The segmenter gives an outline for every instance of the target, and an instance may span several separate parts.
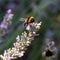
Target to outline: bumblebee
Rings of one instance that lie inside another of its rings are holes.
[[[29,23],[33,23],[35,21],[33,16],[30,16],[25,20],[24,25],[27,24],[28,26]]]
[[[43,56],[50,57],[54,55],[53,51],[52,51],[48,49],[48,50],[43,52]]]
[[[24,21],[24,26],[30,24],[28,23],[33,23],[35,20],[33,16],[29,16],[25,19],[23,18],[19,21]]]

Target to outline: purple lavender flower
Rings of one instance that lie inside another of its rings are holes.
[[[24,55],[24,51],[21,51],[18,55],[18,57],[22,57]]]
[[[18,35],[16,38],[17,41],[20,41],[21,39],[22,38]]]
[[[11,13],[12,11],[13,10],[9,9],[8,8],[7,13]]]
[[[8,28],[9,27],[5,24],[1,23],[0,28],[5,29],[7,30]]]

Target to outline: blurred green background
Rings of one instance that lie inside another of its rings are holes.
[[[24,27],[22,28],[21,29],[22,25],[22,22],[19,21],[20,18],[25,18],[29,16],[34,16],[35,20],[39,22],[40,21],[42,21],[41,29],[37,32],[40,34],[37,38],[36,36],[34,42],[33,40],[30,46],[28,48],[26,52],[22,58],[15,59],[18,60],[42,60],[43,59],[42,56],[42,49],[43,43],[46,37],[47,38],[54,40],[56,43],[56,45],[58,49],[58,60],[60,60],[60,0],[0,0],[0,23],[3,19],[4,15],[5,15],[7,10],[10,9],[12,9],[14,16],[12,22],[13,22],[11,27],[10,28],[11,32],[9,34],[5,35],[5,37],[3,39],[4,43],[2,44],[0,44],[0,54],[3,54],[4,50],[5,50],[12,47],[14,42],[17,40],[15,39],[17,35],[22,33],[24,31]]]

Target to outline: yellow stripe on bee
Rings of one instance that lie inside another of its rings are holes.
[[[29,20],[30,23],[31,21],[31,19],[35,17],[30,17]]]

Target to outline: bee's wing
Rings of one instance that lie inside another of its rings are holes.
[[[24,22],[25,20],[25,18],[21,18],[18,20]]]

